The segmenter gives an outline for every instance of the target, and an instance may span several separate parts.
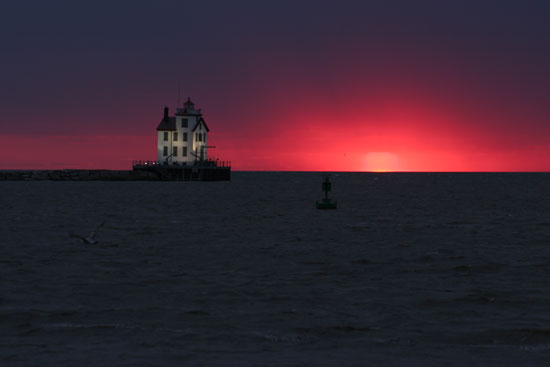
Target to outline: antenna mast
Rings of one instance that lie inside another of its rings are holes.
[[[180,108],[180,96],[181,94],[180,81],[178,81],[178,93],[177,108]]]

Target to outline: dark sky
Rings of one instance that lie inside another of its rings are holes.
[[[550,90],[550,1],[391,1],[48,1],[1,2],[0,9],[0,154],[0,168],[45,167],[128,168],[131,159],[155,159],[156,126],[162,117],[162,106],[177,107],[179,87],[182,98],[190,96],[202,110],[211,129],[212,154],[233,161],[235,169],[312,170],[550,170]]]

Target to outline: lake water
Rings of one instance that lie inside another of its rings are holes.
[[[550,361],[550,173],[342,173],[333,178],[333,197],[338,200],[338,210],[316,211],[314,204],[321,196],[321,173],[234,173],[231,182],[0,182],[0,365],[5,366],[312,366],[457,366],[548,365]],[[80,240],[98,227],[94,245]]]

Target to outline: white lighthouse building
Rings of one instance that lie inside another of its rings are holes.
[[[157,127],[158,137],[158,142],[157,159],[159,163],[163,163],[188,165],[192,165],[197,161],[202,161],[207,159],[207,146],[209,129],[204,120],[200,109],[195,109],[194,104],[189,97],[183,108],[177,108],[175,116],[169,116],[169,111],[168,107],[164,107],[164,115],[162,120]]]

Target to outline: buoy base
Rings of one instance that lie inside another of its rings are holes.
[[[316,204],[316,208],[319,209],[336,209],[337,207],[337,202],[329,199],[324,199],[320,201],[317,201]]]

